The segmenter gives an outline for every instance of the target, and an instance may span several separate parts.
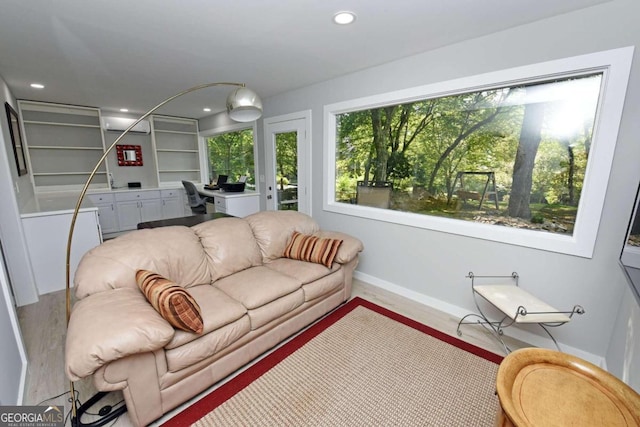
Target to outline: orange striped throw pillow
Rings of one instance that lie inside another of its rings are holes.
[[[157,312],[174,327],[180,329],[191,332],[202,333],[203,329],[203,322],[200,311],[200,307],[190,294],[182,287],[156,273],[146,270],[138,270],[136,273],[136,282],[147,299]]]
[[[310,235],[304,235],[294,230],[292,238],[285,250],[284,257],[322,264],[330,268],[341,244],[342,240],[338,239],[322,238]]]

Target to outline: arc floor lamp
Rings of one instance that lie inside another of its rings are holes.
[[[71,220],[66,250],[66,323],[68,324],[71,314],[70,259],[73,235],[79,210],[89,187],[98,170],[110,152],[125,135],[139,123],[161,107],[177,98],[194,91],[215,86],[235,86],[234,90],[228,95],[226,103],[227,113],[232,120],[239,122],[250,122],[258,119],[262,114],[262,102],[258,95],[252,90],[246,87],[244,83],[226,82],[214,82],[191,87],[164,100],[146,112],[124,130],[106,150],[98,161],[85,183],[78,198]],[[94,422],[85,424],[80,421],[80,416],[76,404],[74,382],[70,380],[71,406],[72,416],[71,421],[73,426],[90,426],[95,427],[103,425],[126,411],[112,412],[106,417]],[[87,409],[103,397],[105,393],[100,393],[88,400],[82,408]]]

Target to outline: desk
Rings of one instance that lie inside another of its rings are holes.
[[[242,192],[225,192],[218,190],[205,190],[202,186],[198,186],[198,193],[202,196],[208,198],[212,198],[216,213],[225,213],[237,217],[245,217],[260,210],[259,201],[259,193],[252,191],[246,190]]]
[[[155,228],[159,227],[181,225],[189,227],[207,221],[219,218],[228,217],[232,216],[222,213],[210,213],[208,214],[202,214],[184,217],[175,218],[160,220],[144,222],[137,224],[137,228],[140,229]]]

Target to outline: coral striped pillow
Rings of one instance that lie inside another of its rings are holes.
[[[136,282],[147,299],[157,312],[174,327],[187,331],[202,333],[203,329],[203,322],[200,311],[200,307],[190,294],[183,288],[158,274],[147,270],[138,270],[136,273]]]
[[[294,230],[291,241],[286,248],[283,256],[289,258],[322,264],[330,268],[341,244],[343,241],[339,239],[321,238],[310,235],[304,235]]]

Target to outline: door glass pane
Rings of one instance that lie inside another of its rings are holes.
[[[297,190],[298,186],[297,131],[281,133],[275,134],[276,167],[277,207],[278,210],[298,210],[298,201]]]

